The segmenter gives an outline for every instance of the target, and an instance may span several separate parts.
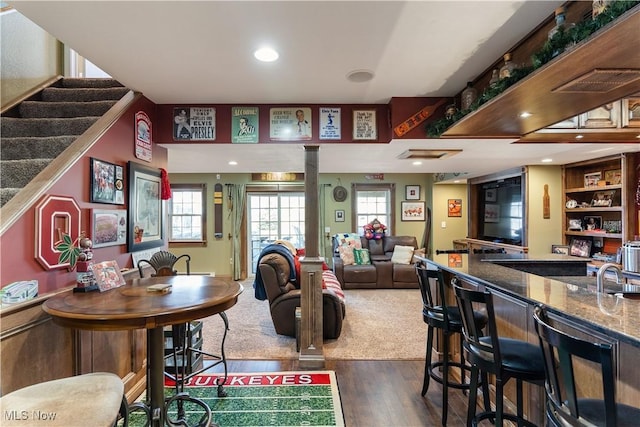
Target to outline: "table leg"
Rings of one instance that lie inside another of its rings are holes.
[[[151,419],[151,427],[160,427],[164,426],[164,347],[164,335],[162,327],[147,329],[147,362],[148,364],[147,393],[149,400]]]

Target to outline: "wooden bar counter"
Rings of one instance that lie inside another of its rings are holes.
[[[606,292],[618,290],[615,282],[605,281],[605,293],[595,293],[595,277],[583,277],[569,276],[565,279],[558,274],[558,267],[564,263],[586,263],[585,259],[553,254],[537,257],[526,254],[440,254],[421,259],[431,268],[441,268],[445,274],[445,282],[448,287],[447,303],[456,304],[450,281],[455,279],[460,286],[479,290],[488,289],[493,293],[499,332],[502,336],[526,340],[538,344],[532,313],[536,304],[543,304],[558,328],[579,337],[594,341],[612,343],[615,348],[617,367],[617,401],[637,407],[640,397],[640,370],[636,368],[640,355],[640,300],[622,298]],[[525,389],[525,413],[539,425],[544,425],[544,392],[540,386],[528,385]],[[600,375],[584,364],[577,369],[589,371],[592,381],[586,381],[579,385],[582,391],[595,392],[595,396],[601,396]],[[549,277],[526,272],[528,265],[537,265],[537,274],[544,274],[543,264],[549,264]],[[515,403],[515,386],[509,383],[504,395]]]

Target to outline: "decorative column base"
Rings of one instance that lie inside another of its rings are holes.
[[[301,259],[301,291],[302,296],[301,303],[300,351],[299,356],[300,367],[313,369],[324,368],[325,364],[325,360],[323,350],[323,307],[322,284],[322,267],[323,259],[318,257],[311,258],[307,257]]]

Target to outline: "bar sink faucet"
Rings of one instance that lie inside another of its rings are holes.
[[[604,263],[598,270],[596,274],[596,278],[597,292],[602,294],[604,291],[604,277],[607,270],[611,269],[615,272],[616,278],[616,283],[619,284],[621,283],[620,279],[621,271],[619,267],[615,264],[611,263]]]

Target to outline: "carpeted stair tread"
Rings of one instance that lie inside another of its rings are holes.
[[[32,101],[24,101],[19,106],[19,110],[21,118],[65,118],[91,116],[102,116],[118,101],[112,100],[104,101],[76,102],[54,102]]]
[[[22,188],[0,188],[0,206],[2,206],[17,194],[21,189]]]
[[[2,138],[2,144],[0,144],[0,159],[5,160],[14,160],[38,158],[55,158],[61,153],[72,143],[78,138],[74,135],[67,135],[63,136],[43,137],[34,138],[30,137]]]
[[[86,131],[89,127],[99,119],[99,117],[58,118],[36,118],[30,119],[3,117],[1,123],[0,131],[3,138],[8,137],[25,137],[29,136],[36,137],[71,135],[80,135]]]
[[[109,78],[67,78],[62,79],[61,83],[62,87],[71,88],[103,88],[120,87],[124,87],[121,83],[116,80]]]
[[[41,94],[41,100],[48,102],[83,102],[105,100],[119,100],[130,91],[126,87],[107,88],[70,88],[48,87],[43,90]]]
[[[27,184],[42,170],[53,160],[51,159],[30,159],[26,160],[0,160],[0,179],[3,188],[22,188]]]

